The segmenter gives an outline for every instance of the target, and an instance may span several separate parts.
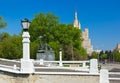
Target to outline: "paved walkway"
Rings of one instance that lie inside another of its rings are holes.
[[[101,68],[104,69],[108,69],[110,72],[112,70],[113,72],[113,69],[117,69],[117,72],[120,72],[120,64],[114,64],[112,63],[108,64],[110,63],[104,64],[100,63],[99,65],[101,65]]]

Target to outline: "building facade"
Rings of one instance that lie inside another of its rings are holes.
[[[114,49],[120,52],[120,44],[117,44],[116,48]]]
[[[82,36],[83,40],[82,45],[85,50],[86,48],[87,53],[90,54],[93,52],[93,46],[91,45],[91,41],[89,37],[89,30],[87,28],[83,31],[82,32]],[[78,20],[77,16],[77,12],[75,12],[74,24],[73,24],[75,28],[80,29],[81,29],[81,25],[79,21]]]

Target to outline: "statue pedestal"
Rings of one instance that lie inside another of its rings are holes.
[[[48,51],[42,50],[38,50],[37,54],[36,55],[37,60],[44,59],[42,60],[49,61],[54,61],[55,59],[55,55],[53,51]]]
[[[27,60],[21,59],[21,73],[33,73],[34,72],[34,68],[33,61],[29,59],[30,60]]]

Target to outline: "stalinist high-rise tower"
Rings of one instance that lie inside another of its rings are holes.
[[[91,44],[91,40],[89,38],[89,30],[86,28],[82,33],[83,42],[82,43],[83,48],[85,48],[88,54],[91,54],[93,51],[93,46]],[[79,21],[78,20],[77,16],[77,12],[75,12],[74,24],[73,24],[75,28],[80,29],[81,29],[81,25]]]
[[[79,21],[78,20],[77,16],[77,12],[75,12],[74,25],[75,28],[81,29],[81,25]]]

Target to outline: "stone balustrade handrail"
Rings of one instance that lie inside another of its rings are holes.
[[[109,74],[113,74],[120,75],[120,72],[109,72]]]
[[[20,61],[7,59],[0,58],[0,60],[4,61],[15,62],[20,63]]]
[[[62,61],[62,63],[89,63],[89,61]],[[42,62],[49,63],[59,63],[61,61],[42,61]],[[37,60],[32,62],[37,63],[41,62],[40,60],[39,60]]]
[[[72,62],[77,63],[88,62],[90,61],[87,60],[85,61],[61,61],[64,62],[70,62],[71,63]],[[48,61],[42,60],[45,62],[60,62],[58,61]],[[39,62],[41,60],[34,60],[36,61],[32,61],[35,62]]]
[[[3,65],[0,64],[0,67],[5,68],[12,69],[16,69],[14,70],[19,69],[20,71],[20,68],[15,66],[16,65],[11,66]]]

